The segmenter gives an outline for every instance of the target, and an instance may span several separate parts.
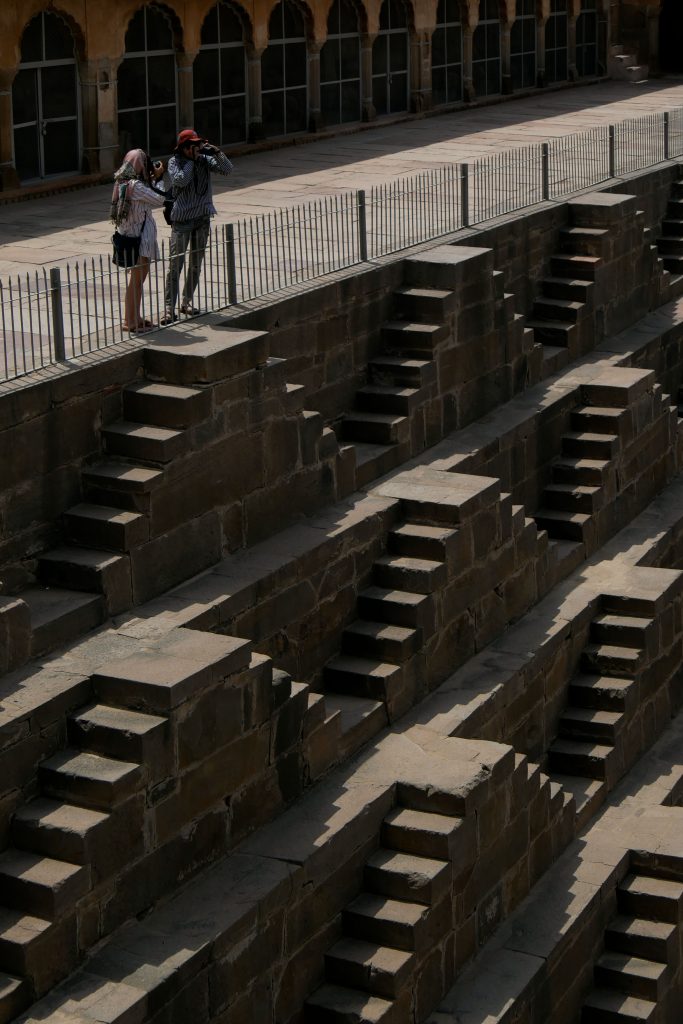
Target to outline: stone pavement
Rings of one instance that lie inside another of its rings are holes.
[[[612,81],[589,86],[562,90],[433,117],[380,126],[368,130],[236,158],[236,171],[227,182],[216,181],[218,222],[227,222],[351,189],[368,188],[399,177],[562,136],[620,120],[683,106],[683,79],[672,77],[638,86]],[[109,254],[111,229],[108,219],[110,187],[105,186],[0,207],[0,282],[13,275]],[[162,240],[168,233],[157,212]]]

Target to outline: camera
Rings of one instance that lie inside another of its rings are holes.
[[[216,147],[205,141],[199,148],[198,152],[205,155],[214,155],[217,151]]]
[[[155,170],[163,170],[163,164],[161,160],[155,160],[153,164]]]

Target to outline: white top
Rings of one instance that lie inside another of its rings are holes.
[[[152,214],[152,209],[162,207],[165,198],[142,181],[137,180],[133,184],[131,191],[131,201],[128,215],[117,227],[119,234],[129,237],[141,236],[140,256],[146,257],[151,260],[158,259],[159,253],[157,242],[157,230],[156,223]]]

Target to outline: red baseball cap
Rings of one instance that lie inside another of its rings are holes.
[[[181,147],[189,143],[194,142],[200,143],[206,141],[198,136],[194,129],[189,128],[181,131],[178,136],[177,141],[177,147]]]

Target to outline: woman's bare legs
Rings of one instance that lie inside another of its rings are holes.
[[[150,260],[146,257],[140,257],[139,262],[129,273],[125,297],[125,318],[124,327],[132,331],[145,327],[140,312],[143,287],[149,273]]]

